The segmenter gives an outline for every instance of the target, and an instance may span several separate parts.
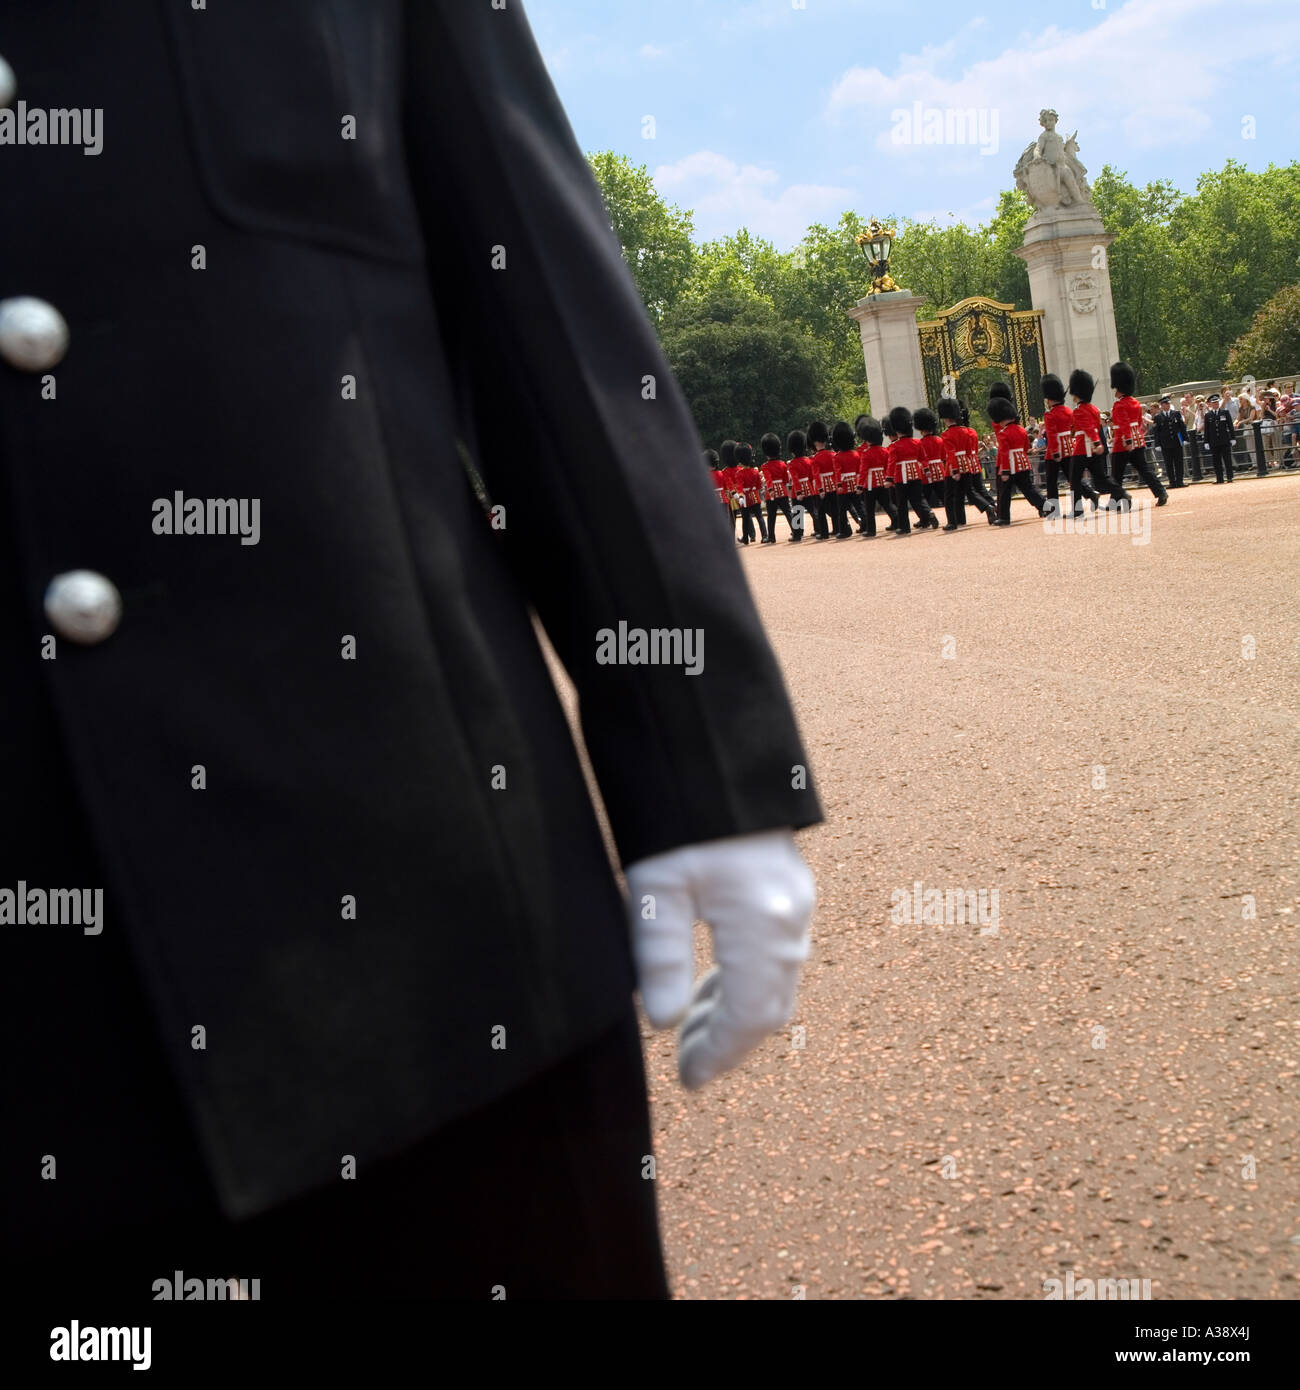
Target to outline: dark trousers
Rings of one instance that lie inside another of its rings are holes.
[[[1128,464],[1132,463],[1141,480],[1158,499],[1167,496],[1165,489],[1154,469],[1148,460],[1145,449],[1136,450],[1113,452],[1111,456],[1114,480],[1121,493],[1124,493],[1124,481]]]
[[[823,539],[829,538],[831,532],[837,525],[836,518],[835,497],[833,493],[815,494],[809,499],[810,506],[814,508],[814,528],[816,536]]]
[[[1058,479],[1063,475],[1067,481],[1073,511],[1081,514],[1083,500],[1092,500],[1095,506],[1099,500],[1098,494],[1082,479],[1082,467],[1077,469],[1079,477],[1076,479],[1075,459],[1070,458],[1061,460],[1048,460],[1045,469],[1046,496],[1049,501],[1059,502]]]
[[[656,1220],[655,1181],[645,1173],[652,1150],[638,1024],[630,1000],[621,1021],[574,1055],[510,1094],[454,1123],[398,1157],[358,1170],[357,1177],[246,1222],[230,1223],[216,1208],[162,1221],[125,1223],[110,1234],[62,1246],[43,1244],[20,1255],[23,1282],[45,1296],[136,1305],[152,1300],[152,1283],[181,1271],[186,1278],[258,1278],[262,1300],[284,1299],[666,1299],[668,1295]]]
[[[897,513],[897,530],[899,534],[910,534],[911,528],[909,514],[909,507],[916,512],[921,528],[931,527],[936,523],[932,511],[924,495],[924,485],[919,479],[895,485],[894,496]]]
[[[878,504],[885,513],[891,524],[897,525],[898,514],[891,497],[890,489],[869,489],[864,495],[864,504],[863,509],[866,535],[873,536],[877,535],[876,520],[876,509]]]
[[[966,525],[965,500],[965,490],[960,476],[950,476],[944,479],[944,505],[948,527]]]
[[[1216,482],[1220,483],[1233,481],[1234,473],[1231,442],[1225,441],[1211,445],[1211,456]]]
[[[1184,455],[1181,441],[1176,443],[1162,445],[1161,450],[1166,476],[1171,487],[1181,487],[1185,485],[1184,474]]]
[[[796,525],[789,498],[780,498],[768,498],[766,503],[768,534],[771,540],[775,541],[775,520],[778,512],[784,514],[790,530],[792,539],[802,539],[802,527]]]
[[[998,478],[998,498],[997,503],[999,520],[1009,522],[1011,501],[1014,490],[1018,488],[1039,514],[1043,513],[1046,501],[1034,485],[1032,471],[1026,470],[1013,474],[1000,474]]]
[[[1070,461],[1070,481],[1071,493],[1076,499],[1082,497],[1091,499],[1095,505],[1099,503],[1099,492],[1118,498],[1126,495],[1122,487],[1117,487],[1108,473],[1105,452],[1093,455],[1076,455]],[[1089,473],[1097,491],[1093,491],[1083,480],[1085,470]]]
[[[996,516],[996,503],[988,491],[982,473],[963,473],[960,478],[967,500],[988,516]]]
[[[764,522],[761,503],[755,503],[744,507],[742,515],[742,541],[747,544],[753,540],[756,522],[758,532],[762,539],[767,539],[767,530]]]

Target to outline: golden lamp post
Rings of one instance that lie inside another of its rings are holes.
[[[857,235],[855,241],[870,266],[872,276],[868,294],[874,295],[897,290],[898,287],[889,274],[889,258],[895,236],[894,229],[884,227],[873,217],[869,223],[867,230]]]

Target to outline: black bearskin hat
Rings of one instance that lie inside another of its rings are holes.
[[[751,446],[746,443],[738,443],[735,447],[735,461],[738,466],[744,467],[748,467],[752,466],[753,460],[753,451]]]
[[[1073,396],[1081,402],[1091,402],[1095,387],[1094,377],[1084,369],[1074,369],[1071,373],[1068,385],[1069,394]]]
[[[1136,378],[1134,370],[1127,363],[1118,362],[1111,366],[1110,375],[1111,388],[1124,397],[1132,394],[1136,384]]]
[[[800,430],[796,429],[791,431],[787,437],[786,446],[787,453],[793,458],[798,458],[804,456],[807,450],[807,441],[805,433]]]
[[[852,450],[856,441],[856,437],[852,427],[846,421],[837,421],[832,428],[831,436],[833,447],[838,451],[848,451]]]
[[[1055,374],[1047,373],[1041,379],[1041,389],[1045,399],[1057,403],[1063,403],[1065,398],[1065,392],[1062,382]]]
[[[883,442],[883,433],[880,422],[868,414],[862,418],[858,430],[859,436],[865,443],[875,446],[880,446]]]
[[[923,433],[932,434],[938,430],[938,421],[935,412],[926,407],[921,407],[913,414],[913,422],[917,430]]]
[[[889,421],[893,432],[900,437],[911,437],[913,433],[913,415],[906,407],[898,406],[889,411]]]
[[[780,459],[781,455],[781,441],[775,433],[767,432],[760,438],[760,445],[766,458],[770,460]]]
[[[939,418],[956,421],[960,421],[961,415],[960,403],[953,397],[943,397],[937,402],[936,413]]]
[[[825,445],[828,437],[826,424],[819,420],[815,420],[809,426],[807,432],[810,445]]]
[[[714,470],[720,467],[718,451],[711,449],[705,449],[703,457],[707,467]]]
[[[988,403],[988,416],[994,423],[1018,420],[1018,416],[1013,401],[1000,397],[992,397]]]
[[[735,458],[736,441],[732,440],[724,440],[720,446],[720,460],[721,464],[725,469],[734,466]]]
[[[1004,382],[998,381],[990,385],[988,394],[989,400],[1000,398],[1008,401],[1012,400],[1012,392],[1010,386]]]

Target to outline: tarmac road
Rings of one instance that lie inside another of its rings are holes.
[[[654,1114],[659,1199],[672,1285],[678,1298],[1043,1298],[1046,1279],[1149,1278],[1152,1298],[1297,1298],[1300,1249],[1298,1190],[1300,824],[1300,477],[1188,487],[1152,514],[1149,544],[1127,535],[1047,535],[1022,500],[1011,530],[990,529],[973,511],[966,531],[792,545],[752,546],[742,556],[799,713],[828,822],[800,837],[820,886],[812,952],[793,1023],[738,1072],[690,1095],[675,1082],[673,1035],[644,1032]],[[974,892],[985,922],[900,921],[917,885]]]

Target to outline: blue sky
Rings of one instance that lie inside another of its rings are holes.
[[[1233,157],[1254,169],[1300,156],[1300,3],[1296,0],[1068,0],[1052,5],[980,1],[890,5],[859,0],[527,0],[528,17],[580,143],[585,150],[612,149],[648,166],[667,200],[694,211],[698,239],[720,236],[745,226],[787,250],[812,221],[834,222],[842,210],[972,222],[986,221],[1021,152],[1038,134],[1037,112],[1047,105],[1059,111],[1064,135],[1078,129],[1079,157],[1092,175],[1111,163],[1140,183],[1162,176],[1191,192],[1198,174]]]

